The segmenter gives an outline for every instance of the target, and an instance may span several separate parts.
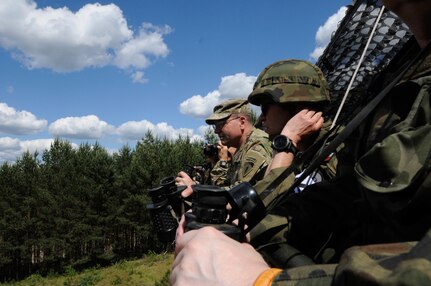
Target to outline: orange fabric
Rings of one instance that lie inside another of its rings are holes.
[[[260,274],[254,283],[253,286],[270,286],[272,283],[274,279],[282,270],[277,268],[270,268]]]

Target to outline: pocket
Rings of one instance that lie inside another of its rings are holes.
[[[384,140],[381,143],[377,144],[358,161],[355,166],[355,170],[359,183],[365,188],[375,192],[384,193],[388,193],[401,191],[411,185],[419,177],[420,173],[429,168],[429,159],[431,147],[431,126],[428,125],[415,129],[390,135]]]
[[[403,207],[408,204],[413,197],[430,168],[431,134],[431,127],[429,124],[413,130],[413,129],[393,134],[389,136],[379,144],[377,144],[358,161],[355,166],[355,170],[358,181],[368,199],[378,200],[385,205],[392,205],[392,208],[398,209]],[[390,199],[385,195],[392,194]]]

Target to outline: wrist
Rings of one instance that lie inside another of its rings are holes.
[[[281,134],[276,136],[275,136],[272,141],[272,147],[275,151],[280,152],[284,152],[291,153],[295,156],[298,152],[298,150],[289,137],[284,135],[285,134]]]
[[[223,167],[227,167],[228,165],[228,164],[227,160],[220,159],[220,166]]]
[[[269,268],[260,274],[255,281],[253,285],[254,286],[267,286],[271,285],[274,280],[282,270],[278,268]]]
[[[289,131],[284,131],[284,130],[279,134],[288,137],[294,146],[294,147],[298,148],[298,146],[301,140],[300,141],[300,136],[295,133],[293,133]]]

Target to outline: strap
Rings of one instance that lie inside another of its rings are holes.
[[[254,283],[253,286],[270,286],[275,278],[282,270],[277,268],[269,268],[260,274]]]
[[[353,119],[322,151],[318,156],[313,159],[309,165],[304,171],[299,178],[297,178],[290,188],[271,203],[267,208],[267,212],[271,211],[279,202],[292,192],[293,189],[295,188],[321,164],[331,153],[335,151],[337,147],[349,137],[352,133],[389,93],[392,89],[404,76],[414,63],[418,63],[422,58],[428,54],[431,49],[431,42],[415,57],[409,61],[403,70],[374,98],[356,115]],[[283,177],[290,172],[290,168],[288,168],[279,175]],[[277,186],[272,184],[269,189],[273,190]]]

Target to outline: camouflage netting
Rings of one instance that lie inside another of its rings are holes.
[[[343,20],[341,21],[337,30],[334,34],[330,43],[316,64],[320,67],[327,79],[332,95],[333,102],[327,111],[327,115],[333,118],[346,91],[360,59],[374,25],[382,8],[382,4],[378,1],[359,0],[349,7]],[[361,98],[360,95],[374,75],[382,71],[401,49],[411,36],[407,26],[400,21],[396,15],[389,11],[385,10],[380,20],[352,86],[351,90],[341,113],[341,118],[350,113],[351,115]]]

